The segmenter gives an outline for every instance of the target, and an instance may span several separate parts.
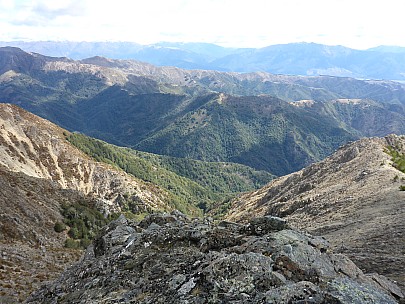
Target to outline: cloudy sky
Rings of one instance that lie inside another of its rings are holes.
[[[202,42],[216,43],[223,46],[242,47],[261,47],[274,44],[294,42],[313,42],[334,45],[342,45],[354,48],[363,49],[379,45],[394,45],[405,46],[405,0],[236,0],[115,0],[111,1],[93,0],[0,0],[0,40],[5,41],[22,40],[26,41],[45,40],[98,41],[129,41],[147,44],[161,41]]]

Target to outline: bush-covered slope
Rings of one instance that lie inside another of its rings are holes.
[[[134,145],[140,141],[155,133],[186,113],[197,108],[211,99],[213,94],[205,94],[194,97],[183,94],[155,93],[135,94],[131,88],[123,88],[119,86],[113,86],[101,92],[95,97],[77,105],[76,109],[87,123],[81,128],[76,130],[82,131],[89,135],[117,144],[126,145]]]
[[[185,210],[184,206],[193,205],[203,209],[209,206],[212,202],[225,199],[239,192],[251,190],[263,185],[272,179],[272,175],[263,171],[256,171],[246,166],[228,163],[209,163],[198,161],[167,157],[152,154],[114,146],[98,140],[79,134],[71,134],[68,138],[69,142],[76,146],[84,152],[98,161],[105,162],[118,167],[138,178],[157,185],[167,190],[170,195],[169,200],[180,210]]]
[[[202,186],[217,192],[224,193],[231,193],[249,191],[248,189],[257,188],[269,182],[274,177],[268,171],[258,171],[250,167],[235,163],[223,162],[208,162],[184,158],[180,158],[154,154],[131,149],[130,152],[138,156],[147,160],[156,166],[161,166],[179,175],[190,179],[196,182]]]
[[[219,94],[216,99],[207,103],[196,111],[188,113],[161,131],[136,145],[137,149],[149,151],[154,153],[199,159],[210,161],[225,160],[244,164],[260,170],[266,170],[277,175],[285,174],[326,156],[343,143],[356,137],[331,117],[313,111],[309,109],[297,107],[279,99],[267,96],[249,97],[236,97]]]

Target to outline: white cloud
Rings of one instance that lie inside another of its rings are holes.
[[[32,13],[38,16],[52,20],[61,16],[85,16],[87,12],[87,7],[85,2],[81,0],[74,0],[64,1],[58,0],[60,1],[40,1],[36,2],[32,9]]]
[[[174,41],[192,41],[215,42],[230,46],[260,47],[272,44],[304,41],[331,44],[340,44],[353,47],[364,48],[382,44],[405,45],[405,37],[402,31],[401,15],[405,8],[402,0],[369,1],[357,0],[285,0],[281,1],[263,0],[204,0],[117,0],[109,2],[97,0],[17,1],[0,0],[0,25],[2,29],[0,38],[4,40],[22,37],[32,40],[74,40],[103,41],[110,40],[133,41],[141,43],[150,43],[167,40]]]

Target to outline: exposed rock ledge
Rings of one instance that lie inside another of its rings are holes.
[[[28,299],[26,303],[351,303],[395,303],[403,296],[397,286],[384,277],[375,274],[367,276],[345,256],[331,253],[325,240],[290,228],[284,220],[270,216],[253,219],[246,225],[224,222],[217,225],[208,220],[191,220],[176,211],[170,214],[153,214],[136,224],[122,216],[103,229],[102,233],[87,250],[81,261],[63,273],[59,279],[36,292]]]

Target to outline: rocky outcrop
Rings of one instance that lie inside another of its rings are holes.
[[[279,178],[257,191],[242,195],[233,201],[225,217],[228,221],[247,221],[256,216],[273,215],[285,218],[292,224],[313,234],[323,236],[329,240],[334,250],[347,254],[361,268],[369,272],[379,272],[396,281],[405,289],[405,221],[405,192],[398,189],[405,181],[405,174],[393,167],[390,155],[386,153],[386,146],[396,147],[401,153],[405,153],[405,137],[392,135],[383,138],[367,138],[345,145],[327,159],[309,166],[298,172]]]
[[[58,127],[50,122],[32,114],[16,106],[8,104],[0,104],[0,164],[15,172],[21,172],[30,176],[47,179],[57,183],[66,189],[72,189],[97,198],[99,202],[99,207],[107,213],[120,211],[120,201],[124,194],[139,205],[139,212],[170,209],[165,202],[167,194],[156,186],[146,183],[108,165],[94,161],[69,143],[66,138],[69,132]]]
[[[208,220],[189,219],[176,211],[169,214],[152,214],[140,222],[131,222],[122,216],[105,228],[88,249],[82,260],[62,274],[60,278],[30,296],[26,303],[351,303],[396,303],[395,297],[402,296],[395,284],[380,276],[371,277],[366,275],[345,256],[331,253],[325,239],[309,235],[290,228],[284,220],[274,217],[264,217],[253,220],[244,225],[230,222],[222,222],[217,225]]]

